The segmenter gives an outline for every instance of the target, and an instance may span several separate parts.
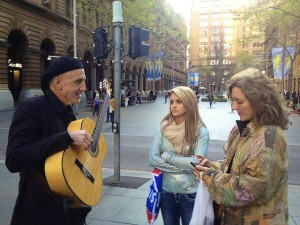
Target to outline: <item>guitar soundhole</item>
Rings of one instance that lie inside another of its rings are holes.
[[[94,157],[96,157],[98,154],[98,143],[95,143],[94,141],[94,143],[89,149],[90,154]]]

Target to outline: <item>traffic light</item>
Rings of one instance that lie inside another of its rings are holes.
[[[151,46],[145,43],[146,42],[149,40],[150,30],[145,29],[143,28],[132,26],[129,29],[128,35],[129,45],[129,49],[128,53],[129,57],[135,59],[139,57],[148,55],[149,53],[150,47]]]
[[[107,32],[103,27],[99,27],[93,32],[94,44],[94,52],[95,58],[102,59],[106,59],[108,56],[109,51],[108,46],[108,37]]]

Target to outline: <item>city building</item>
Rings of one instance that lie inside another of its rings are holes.
[[[300,93],[299,44],[299,27],[296,18],[286,12],[279,16],[276,12],[280,12],[280,5],[278,11],[272,12],[274,17],[270,17],[268,22],[272,24],[273,19],[280,20],[281,16],[291,23],[276,28],[260,21],[260,17],[255,14],[251,15],[251,24],[248,16],[241,20],[236,12],[241,12],[245,9],[249,10],[249,6],[257,8],[255,0],[240,1],[236,0],[193,0],[191,10],[190,29],[189,40],[190,38],[189,66],[200,74],[200,82],[199,86],[205,87],[207,90],[211,89],[217,93],[224,91],[226,82],[232,75],[250,67],[258,68],[267,76],[274,79],[274,83],[278,86],[278,91],[283,93],[287,90],[290,94],[294,89],[298,94]],[[277,63],[274,63],[274,55],[272,55],[273,48],[292,48],[296,49],[295,55],[292,59],[283,54],[277,57]],[[283,71],[292,62],[292,67],[285,77]],[[269,1],[262,3],[269,11],[275,8],[268,8]],[[287,58],[287,65],[280,67],[283,62],[282,58]],[[277,78],[275,72],[280,73]],[[263,14],[263,10],[258,11]],[[279,66],[281,71],[277,70]],[[285,18],[290,16],[292,18]]]
[[[93,44],[93,33],[97,27],[104,27],[107,31],[111,50],[114,46],[110,43],[113,38],[112,19],[112,1],[87,1],[90,5],[78,1],[68,0],[1,0],[0,15],[0,111],[11,110],[17,105],[30,97],[43,95],[40,84],[43,71],[50,65],[50,61],[64,55],[76,57],[82,61],[86,75],[87,92],[81,97],[83,105],[92,98],[93,90],[98,90],[100,81],[107,77],[113,84],[113,51],[110,52],[108,58],[101,60],[95,59]],[[164,52],[163,62],[159,78],[150,80],[147,74],[147,57],[142,57],[134,60],[128,57],[127,52],[123,52],[121,85],[134,90],[139,89],[145,91],[152,89],[162,93],[176,85],[186,85],[187,75],[186,64],[186,44],[179,39],[166,34],[163,38],[163,46],[158,46],[152,49],[150,53]],[[128,39],[128,28],[133,24],[123,24],[123,39],[126,43]],[[150,44],[152,45],[160,38],[151,37]],[[179,30],[187,28],[181,24],[175,24]],[[165,28],[170,26],[165,21]],[[148,23],[156,24],[152,20]],[[181,54],[179,59],[176,54]]]
[[[192,6],[190,22],[190,66],[199,72],[201,85],[202,86],[217,93],[225,91],[226,81],[232,76],[235,63],[235,56],[238,45],[236,34],[236,26],[233,15],[230,11],[236,7],[236,1],[216,0],[199,0],[192,2]]]

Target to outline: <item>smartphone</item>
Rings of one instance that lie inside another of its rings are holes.
[[[196,165],[201,165],[199,163],[191,162],[190,164],[194,167],[196,167]]]

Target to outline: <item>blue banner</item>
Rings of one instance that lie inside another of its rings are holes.
[[[164,53],[162,52],[160,53],[153,53],[148,55],[147,60],[146,68],[147,70],[147,80],[160,80],[162,76],[163,62],[164,57]]]
[[[274,78],[277,79],[282,79],[282,68],[284,72],[284,77],[285,79],[288,75],[291,69],[291,58],[293,59],[295,56],[295,51],[296,51],[295,47],[287,47],[285,53],[284,65],[283,64],[283,49],[282,47],[278,47],[276,48],[272,48],[272,59],[274,74]],[[283,66],[285,67],[283,69],[282,66]]]
[[[198,73],[194,73],[194,85],[192,86],[197,87],[199,86],[199,82],[200,74]]]
[[[154,79],[153,66],[151,58],[147,58],[146,65],[147,76],[147,80],[151,81],[152,80]]]
[[[190,66],[189,71],[188,82],[189,86],[194,86],[195,78],[195,74],[194,67],[192,66]]]

